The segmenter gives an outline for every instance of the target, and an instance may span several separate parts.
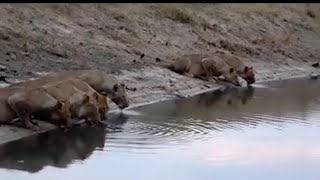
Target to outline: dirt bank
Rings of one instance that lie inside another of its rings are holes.
[[[274,80],[308,75],[317,70],[310,65],[318,61],[320,40],[320,22],[319,5],[315,4],[188,4],[106,4],[102,5],[88,4],[57,5],[35,4],[22,5],[18,4],[3,4],[0,8],[0,46],[0,75],[8,76],[10,80],[19,79],[28,79],[34,76],[36,72],[45,72],[66,69],[96,68],[106,71],[120,81],[124,82],[130,87],[135,87],[137,91],[128,91],[131,106],[177,96],[187,96],[220,87],[216,84],[209,84],[203,81],[182,76],[163,68],[152,65],[156,58],[165,59],[191,53],[202,53],[213,52],[219,49],[227,50],[240,57],[249,65],[253,65],[257,72],[256,76],[258,81]],[[0,126],[0,134],[0,143],[2,143],[30,135],[30,132],[6,126]]]

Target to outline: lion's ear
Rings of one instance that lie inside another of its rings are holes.
[[[62,108],[65,104],[64,102],[60,101],[58,101],[55,106],[55,107],[53,108],[58,110]]]
[[[95,98],[98,102],[99,98],[99,94],[96,92],[94,92],[93,94],[94,100]]]
[[[83,95],[83,99],[82,103],[85,104],[89,102],[90,98],[88,95]]]
[[[249,71],[249,67],[247,66],[245,66],[244,71],[245,73]]]

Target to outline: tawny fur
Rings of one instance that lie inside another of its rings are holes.
[[[173,60],[170,64],[170,65],[165,66],[167,67],[175,72],[191,77],[197,78],[209,81],[211,77],[212,78],[216,79],[218,78],[214,78],[222,75],[226,81],[230,82],[236,85],[240,85],[239,84],[236,73],[231,70],[231,67],[222,60],[218,56],[205,54],[190,54],[188,55],[184,55],[178,58],[173,59]]]
[[[228,65],[225,61],[218,56],[210,56],[210,57],[202,59],[201,62],[201,63],[206,75],[207,75],[207,78],[216,77],[222,76],[224,79],[224,81],[229,82],[237,86],[241,86],[239,81],[238,76],[234,69]]]
[[[14,93],[22,91],[25,88],[17,87],[6,87],[4,88],[0,88],[0,122],[3,123],[7,123],[11,121],[12,120],[17,117],[16,113],[8,106],[7,101],[8,97],[14,94]]]
[[[16,112],[12,109],[8,103],[8,98],[14,94],[26,91],[28,89],[33,89],[30,87],[3,87],[5,88],[0,88],[0,123],[5,124],[11,124],[11,121],[17,118],[18,118],[18,116]],[[59,111],[63,113],[65,106],[63,103],[59,103],[61,109],[58,109],[58,107],[55,108],[56,112],[56,114],[55,115],[55,111],[49,112],[52,110],[47,110],[46,114],[47,114],[46,118],[48,119],[52,116],[58,116],[57,113]],[[37,123],[33,121],[28,116],[26,120],[27,121],[21,120],[26,128],[30,128],[34,130],[39,129],[34,125],[37,125]],[[52,100],[49,95],[48,100],[49,101],[56,102],[57,104],[55,105],[59,105],[58,104],[56,100]],[[42,109],[42,113],[46,111],[46,109]]]
[[[241,59],[234,55],[229,52],[225,51],[219,51],[215,54],[217,55],[227,63],[230,67],[234,68],[237,74],[242,78],[247,81],[248,85],[249,84],[255,83],[255,75],[253,67],[249,67],[244,64],[241,60]]]
[[[10,87],[5,90],[2,89],[2,94],[0,90],[1,98],[5,99],[6,92],[9,92],[9,90],[16,90],[11,96],[7,97],[7,102],[10,107],[9,109],[6,105],[8,111],[5,115],[7,114],[7,118],[14,118],[14,113],[12,113],[11,109],[20,117],[25,124],[29,127],[31,126],[29,122],[31,114],[37,114],[37,112],[42,112],[47,110],[44,117],[54,119],[54,116],[48,116],[53,113],[51,108],[54,100],[58,100],[64,102],[69,114],[70,118],[62,118],[59,116],[54,120],[60,119],[65,120],[61,123],[67,127],[71,127],[71,118],[86,118],[91,120],[94,125],[101,120],[97,106],[99,106],[99,103],[105,103],[106,99],[101,95],[84,82],[80,80],[69,79],[69,80],[60,81],[60,82],[49,83],[39,87],[34,88],[26,87]],[[77,86],[80,87],[87,92],[85,92],[75,87]],[[101,106],[100,108],[105,108],[105,106]],[[6,93],[9,95],[11,93]]]
[[[189,54],[181,56],[177,58],[173,58],[172,60],[162,60],[162,62],[155,63],[157,64],[155,65],[160,65],[180,74],[186,75],[186,76],[198,78],[206,80],[206,78],[202,77],[206,74],[201,66],[201,60],[205,58],[208,58],[213,57],[223,59],[229,66],[235,70],[235,72],[249,84],[251,84],[255,82],[255,75],[253,67],[249,67],[245,65],[244,64],[241,60],[241,59],[227,51],[222,50],[218,50],[214,53],[194,54]]]
[[[21,90],[9,96],[6,100],[7,105],[5,105],[8,114],[12,115],[5,120],[9,121],[17,117],[23,122],[25,127],[30,129],[37,130],[36,126],[31,122],[31,116],[39,112],[46,112],[51,116],[48,116],[49,119],[57,117],[61,120],[67,123],[71,119],[70,114],[68,106],[63,101],[59,101],[55,98],[46,92],[46,90],[42,88],[37,88],[33,89],[30,89],[22,91]]]
[[[100,94],[88,84],[85,82],[79,79],[75,78],[76,79],[72,79],[68,80],[73,86],[86,93],[92,95],[93,99],[93,101],[98,109],[101,121],[102,120],[106,120],[107,118],[106,114],[108,110],[108,105],[107,100],[105,96]]]
[[[97,92],[84,82],[80,80],[74,79],[68,79],[59,82],[55,82],[43,85],[39,88],[44,88],[51,95],[55,98],[66,102],[70,105],[69,109],[73,118],[85,118],[90,120],[94,125],[98,122],[101,121],[97,104],[97,99],[99,96]]]
[[[78,78],[84,81],[90,85],[94,89],[100,93],[109,97],[112,101],[116,103],[120,109],[126,108],[129,104],[127,95],[125,91],[125,86],[123,83],[119,83],[113,78],[108,75],[102,71],[98,70],[72,70],[68,71],[64,71],[53,73],[39,77],[39,79],[23,82],[10,85],[13,86],[37,86],[57,81],[64,80],[62,79]]]

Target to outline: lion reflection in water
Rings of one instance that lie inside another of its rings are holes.
[[[7,169],[13,169],[35,173],[41,170],[46,166],[51,166],[59,168],[65,168],[75,160],[84,160],[90,157],[93,152],[97,149],[102,150],[105,146],[105,139],[107,131],[105,126],[93,127],[95,128],[83,127],[74,128],[68,133],[64,133],[58,130],[56,130],[39,135],[29,137],[16,142],[12,142],[0,146],[0,168]],[[127,121],[128,117],[122,114],[121,114],[111,119],[113,125],[119,125],[121,126]]]

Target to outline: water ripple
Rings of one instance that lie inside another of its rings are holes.
[[[47,165],[62,167],[66,168],[68,164],[77,163],[78,159],[82,160],[97,152],[107,157],[107,153],[118,153],[139,155],[165,153],[162,157],[169,157],[182,156],[187,159],[192,157],[197,161],[203,161],[214,164],[244,164],[273,161],[283,161],[305,155],[310,159],[319,157],[320,148],[315,141],[320,125],[320,95],[318,89],[314,90],[295,84],[287,84],[280,87],[249,89],[236,89],[233,95],[226,94],[219,98],[212,97],[215,93],[210,93],[188,99],[170,101],[139,108],[126,110],[120,115],[113,113],[108,122],[106,127],[100,128],[76,129],[69,134],[61,133],[35,136],[32,141],[23,141],[0,148],[0,166],[4,168],[19,168],[35,172]],[[33,159],[41,159],[39,166],[32,168]],[[25,160],[25,165],[16,164],[17,160]],[[232,104],[228,103],[232,98]],[[31,149],[29,152],[24,149]],[[308,144],[308,149],[304,143]]]

